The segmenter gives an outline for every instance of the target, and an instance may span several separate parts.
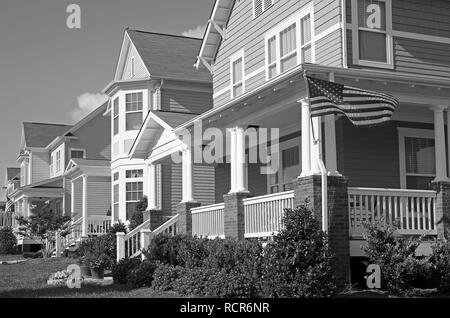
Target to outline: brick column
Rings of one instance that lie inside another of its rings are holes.
[[[143,221],[145,222],[150,219],[150,230],[153,231],[163,224],[164,223],[163,214],[162,210],[151,209],[143,212]]]
[[[449,235],[446,232],[450,231],[450,182],[438,182],[433,184],[437,193],[435,212],[435,221],[438,234],[438,238],[444,238],[444,237],[448,238]]]
[[[244,239],[245,229],[244,209],[243,200],[251,196],[249,193],[231,193],[224,196],[224,229],[225,237],[230,238]]]
[[[333,265],[335,278],[340,289],[347,287],[350,283],[350,257],[348,195],[348,181],[345,177],[335,176],[328,176],[328,237],[330,250],[334,257]],[[321,216],[322,212],[321,183],[321,176],[317,175],[313,175],[299,178],[294,189],[294,206],[298,206],[304,204],[308,199],[308,207],[317,215]]]
[[[192,235],[192,218],[191,209],[196,208],[201,206],[201,203],[197,202],[183,202],[185,203],[180,203],[177,207],[177,212],[179,216],[177,228],[177,233],[180,234]]]

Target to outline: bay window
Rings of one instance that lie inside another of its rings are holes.
[[[119,98],[117,97],[113,102],[113,134],[114,136],[118,134],[119,132]]]
[[[130,220],[133,216],[136,211],[136,207],[138,202],[143,198],[143,182],[127,182],[126,185],[126,216],[127,220]]]
[[[130,93],[125,95],[126,99],[125,109],[126,117],[126,131],[135,130],[139,130],[142,124],[143,120],[143,92],[137,93]]]

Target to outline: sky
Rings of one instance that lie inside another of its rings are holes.
[[[101,95],[102,89],[112,80],[122,41],[125,27],[163,33],[201,37],[215,0],[75,0],[71,1],[51,0],[0,0],[0,181],[3,185],[6,167],[17,165],[16,160],[19,151],[21,134],[21,123],[25,121],[51,123],[73,124],[101,103],[105,97]],[[67,27],[67,20],[71,13],[66,12],[69,4],[76,4],[80,7],[81,29],[71,29]]]

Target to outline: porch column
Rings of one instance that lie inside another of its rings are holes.
[[[149,210],[156,209],[157,207],[157,177],[156,168],[155,164],[149,164],[148,169],[148,208]]]
[[[87,175],[83,175],[82,178],[83,186],[82,205],[82,237],[88,237],[88,220],[87,201]]]
[[[310,143],[311,139],[310,138],[310,131],[311,127],[310,122],[310,114],[309,103],[307,99],[303,99],[299,102],[301,102],[301,114],[302,112],[301,121],[301,137],[302,147],[301,151],[302,157],[302,171],[300,177],[304,177],[309,175],[311,170]]]
[[[235,127],[236,134],[236,138],[235,159],[234,163],[236,176],[235,174],[236,185],[235,192],[240,193],[247,193],[248,191],[246,183],[247,178],[245,175],[247,171],[246,166],[245,142],[244,128],[240,127]],[[233,161],[232,164],[233,166]]]
[[[228,130],[230,134],[230,175],[231,181],[230,192],[228,193],[235,193],[236,191],[236,163],[235,165],[236,159],[236,129],[232,128]]]
[[[74,199],[75,195],[74,184],[73,180],[71,180],[71,216],[72,218],[74,214],[75,204]],[[72,221],[73,223],[73,220]]]
[[[450,180],[447,175],[446,152],[445,138],[444,119],[444,110],[448,107],[446,106],[439,105],[431,108],[434,112],[434,123],[435,143],[435,147],[436,155],[435,153],[436,167],[436,177],[434,182],[449,182]]]
[[[22,204],[22,212],[25,217],[29,218],[30,216],[30,210],[29,203],[29,199],[25,197],[24,199],[23,197]]]
[[[192,172],[193,168],[192,163],[192,153],[191,149],[187,148],[182,151],[183,164],[182,162],[183,168],[182,166],[183,180],[183,198],[182,203],[190,202],[194,202]]]

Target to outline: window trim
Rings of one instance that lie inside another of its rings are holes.
[[[55,173],[59,173],[61,170],[61,150],[57,150],[55,154]]]
[[[303,63],[302,58],[302,48],[305,46],[301,44],[301,20],[310,14],[311,28],[311,61],[308,63],[315,63],[315,36],[314,8],[312,3],[301,10],[295,13],[279,24],[264,35],[265,64],[266,81],[270,80],[286,72],[281,72],[281,62],[280,33],[296,22],[296,42],[297,66]],[[271,63],[270,65],[276,64],[276,75],[271,78],[269,76],[269,58],[268,41],[275,36],[275,56],[276,54],[275,62]],[[293,55],[293,52],[289,53]]]
[[[231,99],[232,99],[236,97],[234,93],[234,88],[240,84],[242,84],[242,92],[239,96],[243,95],[245,92],[245,54],[244,50],[241,50],[231,56],[229,60],[230,60],[230,83],[231,91],[230,89]],[[240,82],[234,83],[233,82],[234,74],[234,70],[233,65],[237,60],[242,59],[242,78]]]
[[[435,140],[434,130],[430,129],[406,128],[402,127],[398,127],[399,157],[399,164],[400,186],[401,189],[407,189],[407,180],[406,165],[405,138],[407,137],[420,138],[431,139]],[[417,176],[428,176],[421,174]],[[436,173],[432,176],[436,177]]]
[[[83,158],[80,159],[86,159],[86,151],[85,149],[77,148],[69,148],[69,153],[70,159],[73,159],[72,155],[72,151],[82,151],[83,153]],[[77,159],[76,157],[75,159]]]
[[[386,16],[386,32],[382,32],[377,30],[372,30],[365,28],[361,28],[367,31],[386,34],[386,49],[387,63],[365,60],[360,59],[359,54],[359,30],[362,29],[359,27],[358,6],[358,0],[351,0],[351,14],[352,46],[353,64],[357,65],[364,66],[379,68],[394,69],[394,55],[393,40],[392,17],[392,0],[378,0],[384,2],[385,2]]]
[[[125,131],[128,132],[133,131],[137,131],[140,129],[132,129],[128,130],[127,127],[127,115],[130,114],[140,113],[142,117],[142,120],[141,125],[142,125],[144,118],[144,99],[145,95],[143,90],[139,90],[139,91],[126,92],[124,96],[125,100],[124,108],[125,120]],[[140,110],[134,111],[136,110],[131,111],[127,111],[127,95],[132,95],[135,94],[141,94],[142,96],[142,109]]]

